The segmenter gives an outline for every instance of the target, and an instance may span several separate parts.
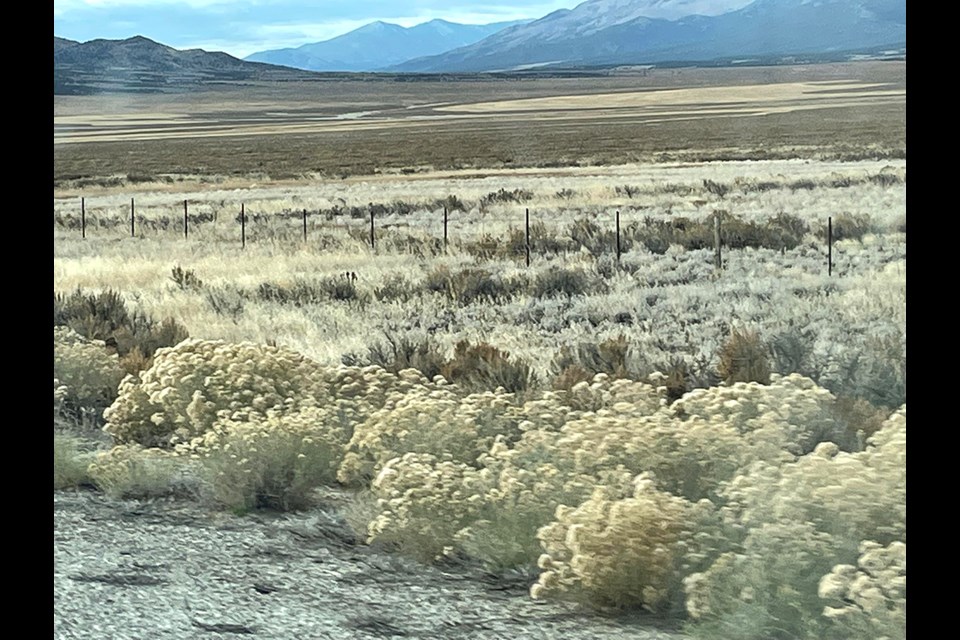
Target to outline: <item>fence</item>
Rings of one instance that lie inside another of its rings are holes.
[[[723,270],[723,249],[731,244],[724,237],[723,219],[727,212],[722,210],[716,210],[710,217],[712,221],[712,246],[714,250],[714,265],[719,270]],[[529,208],[524,208],[524,226],[523,251],[527,268],[531,263],[531,255],[535,248],[531,232],[531,216]],[[611,247],[619,264],[623,253],[623,235],[621,225],[621,213],[618,208],[615,212]],[[828,275],[833,275],[833,250],[834,238],[832,217],[828,217],[826,231],[827,269]],[[238,215],[236,219],[239,224],[239,240],[241,249],[245,249],[247,244],[247,225],[248,219],[245,203],[240,203]],[[371,250],[376,251],[377,239],[377,222],[375,210],[372,206],[369,211],[369,231],[368,242]],[[310,212],[305,208],[296,214],[301,231],[302,241],[305,245],[309,240],[309,227],[308,223]],[[448,207],[444,206],[442,212],[442,245],[445,252],[449,249],[449,214]],[[185,240],[189,240],[191,225],[188,200],[183,200],[182,232]],[[81,197],[79,227],[81,239],[87,239],[87,211],[85,199]],[[137,223],[135,198],[131,198],[129,208],[130,238],[137,237]],[[212,220],[209,216],[194,216],[192,223],[194,228]],[[350,225],[333,224],[325,226],[326,230],[350,229]],[[290,216],[288,212],[287,216],[276,214],[271,215],[275,220]],[[140,218],[141,233],[144,226],[144,218]],[[217,216],[213,215],[212,221],[217,222]],[[69,222],[62,226],[70,227]],[[783,243],[781,250],[787,248]]]

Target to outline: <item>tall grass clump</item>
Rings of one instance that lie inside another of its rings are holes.
[[[454,356],[441,367],[441,374],[448,380],[458,384],[469,390],[478,391],[491,391],[501,387],[511,393],[522,393],[536,385],[536,378],[529,363],[519,358],[512,358],[510,354],[486,343],[471,344],[467,341],[460,341],[455,347]]]
[[[115,446],[108,451],[97,454],[88,467],[87,472],[96,487],[108,495],[119,498],[151,498],[171,495],[177,493],[183,485],[181,473],[189,460],[183,460],[169,452],[154,448],[148,448],[135,444]]]
[[[395,374],[407,369],[415,369],[423,374],[426,378],[431,379],[440,374],[445,364],[446,360],[435,344],[426,338],[418,340],[407,336],[398,335],[387,331],[383,341],[371,345],[368,349],[367,359],[370,364],[375,365]]]
[[[569,390],[580,382],[591,381],[598,374],[605,374],[613,379],[634,377],[635,373],[628,370],[628,360],[629,342],[624,335],[620,335],[597,343],[589,342],[578,343],[574,346],[564,344],[551,365],[555,374],[552,388],[560,390]]]
[[[530,295],[540,298],[559,297],[572,297],[585,295],[588,291],[595,292],[602,287],[601,281],[591,277],[582,270],[551,266],[546,270],[538,274],[530,287]]]
[[[54,490],[74,488],[91,484],[91,480],[87,470],[90,462],[90,456],[80,452],[78,446],[79,440],[70,436],[54,433]]]
[[[121,365],[127,372],[135,374],[148,366],[158,348],[174,346],[188,337],[188,332],[179,322],[169,317],[159,322],[139,311],[129,311],[120,293],[111,289],[98,293],[86,293],[79,289],[70,294],[54,294],[54,326],[67,326],[88,339],[103,341],[114,348],[119,356]]]
[[[740,382],[758,382],[762,384],[769,384],[771,374],[768,347],[755,331],[733,329],[730,336],[721,348],[718,357],[718,373],[722,380],[728,384]]]
[[[485,269],[467,268],[457,271],[452,271],[444,265],[440,265],[429,272],[423,285],[428,291],[441,294],[460,305],[467,305],[477,302],[503,303],[518,293],[523,285],[520,280],[504,278]]]

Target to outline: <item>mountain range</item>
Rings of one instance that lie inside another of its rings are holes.
[[[242,60],[221,52],[178,50],[139,36],[122,40],[94,40],[82,43],[54,36],[54,94],[118,90],[156,91],[193,86],[199,83],[305,79],[316,76],[305,68],[345,72],[377,70],[393,73],[462,73],[568,69],[633,65],[760,61],[786,62],[797,56],[827,60],[844,60],[858,53],[890,51],[906,53],[906,0],[606,0],[588,0],[572,9],[556,11],[532,22],[464,26],[437,19],[408,29],[378,21],[337,38],[292,49],[261,52]]]
[[[348,71],[357,72],[374,71],[415,58],[435,55],[475,43],[505,28],[524,24],[528,21],[505,22],[481,25],[459,24],[437,19],[409,28],[378,21],[329,40],[291,48],[263,51],[248,55],[244,60],[267,63],[314,71]]]
[[[122,40],[98,39],[83,43],[54,37],[54,94],[81,94],[105,91],[159,91],[210,82],[235,82],[251,80],[291,80],[308,76],[306,72],[283,67],[244,61],[222,52],[208,52],[200,49],[178,50],[141,36],[136,36]]]
[[[743,58],[848,52],[885,47],[906,47],[906,0],[758,0],[715,16],[691,14],[675,19],[649,17],[665,4],[679,10],[681,5],[663,0],[589,0],[570,10],[559,10],[533,22],[503,30],[479,42],[435,56],[411,60],[386,70],[404,72],[466,72],[512,70],[537,66],[567,67],[705,61],[721,58]],[[696,8],[695,1],[685,5]]]

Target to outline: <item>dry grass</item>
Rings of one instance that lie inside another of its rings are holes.
[[[145,184],[136,186],[139,238],[128,238],[129,190],[86,195],[87,240],[70,224],[55,224],[54,288],[56,292],[119,290],[131,306],[155,318],[174,317],[193,337],[281,343],[324,363],[337,364],[348,353],[364,359],[385,330],[416,345],[428,334],[445,362],[458,342],[487,343],[530,363],[541,381],[550,382],[552,361],[564,344],[599,343],[626,330],[633,346],[655,366],[669,362],[672,355],[713,358],[726,336],[732,318],[760,328],[766,339],[828,307],[844,315],[843,326],[861,327],[863,313],[901,324],[882,299],[858,290],[849,276],[865,277],[904,252],[905,236],[899,231],[906,213],[905,161],[833,162],[771,161],[478,172],[461,171],[268,185],[194,185],[176,194]],[[794,238],[781,249],[727,249],[724,299],[710,281],[712,255],[700,260],[700,249],[664,246],[655,253],[642,242],[627,242],[631,230],[686,220],[695,228],[721,206],[748,228],[782,230]],[[873,234],[835,244],[833,287],[841,286],[845,296],[818,300],[816,291],[828,285],[821,224],[838,211],[869,218]],[[377,250],[368,245],[369,221],[346,214],[328,221],[317,211],[365,206],[390,203],[393,212],[377,219]],[[189,240],[175,227],[152,227],[145,223],[181,212],[183,199],[207,222],[192,224]],[[524,210],[529,205],[534,236],[530,269],[507,248],[517,236],[522,247]],[[442,211],[434,203],[455,196],[466,210],[449,211],[449,247],[431,248],[443,238]],[[532,201],[490,203],[481,212],[480,201],[501,190],[533,193]],[[614,209],[620,209],[625,250],[619,267],[614,260]],[[55,198],[55,218],[65,219],[79,208],[79,197]],[[238,215],[242,202],[248,216],[246,249],[240,249]],[[704,179],[728,187],[723,201],[704,187]],[[483,238],[491,238],[492,249],[486,257],[473,250]],[[310,210],[307,244],[302,238],[302,209]],[[897,180],[885,187],[870,178],[890,174]],[[628,200],[616,192],[623,184],[636,186]],[[697,345],[699,332],[709,326],[712,338]],[[883,294],[892,304],[903,297],[895,289]],[[810,181],[813,189],[791,189],[796,180]],[[699,306],[709,319],[686,318]],[[557,195],[566,188],[576,196]],[[357,274],[349,283],[343,273]]]
[[[884,93],[905,88],[905,65],[868,63],[767,69],[679,70],[600,78],[429,82],[337,81],[298,86],[226,88],[189,95],[55,98],[55,116],[76,121],[99,113],[98,130],[165,123],[171,113],[190,127],[270,115],[289,124],[351,111],[375,111],[387,128],[335,127],[323,133],[55,145],[55,291],[117,289],[135,307],[156,318],[174,317],[193,337],[282,344],[324,363],[367,360],[386,333],[404,345],[430,344],[429,355],[383,353],[398,363],[416,361],[431,371],[453,358],[457,343],[486,344],[530,365],[539,382],[564,387],[582,380],[592,366],[552,367],[563,347],[603,343],[624,333],[631,344],[631,376],[667,367],[675,396],[715,374],[717,355],[732,325],[756,327],[765,341],[798,326],[824,323],[828,309],[859,337],[833,353],[834,330],[826,327],[804,347],[815,356],[796,365],[844,384],[844,372],[861,358],[881,364],[887,351],[861,343],[869,324],[884,323],[885,333],[904,325],[901,312],[887,313],[906,293],[859,301],[854,278],[870,278],[905,256],[906,168],[903,105]],[[869,110],[842,106],[751,115],[646,118],[635,112],[591,114],[578,106],[574,120],[552,120],[553,102],[587,94],[611,94],[628,109],[639,109],[638,91],[676,103],[712,93],[757,94],[756,85],[819,88],[824,81],[843,83],[863,100],[878,100]],[[507,117],[439,111],[446,106],[537,99],[543,110]],[[828,215],[864,223],[835,245],[835,281],[826,281],[822,231]],[[710,218],[723,209],[726,274],[712,281]],[[621,211],[623,259],[615,261],[614,211]],[[531,268],[525,268],[524,210],[530,208]],[[87,240],[79,240],[80,197],[85,197]],[[136,239],[129,238],[130,197],[136,198]],[[190,237],[183,239],[183,200],[189,203]],[[901,274],[884,273],[875,276],[896,290]],[[369,246],[370,211],[376,215],[376,250]],[[246,248],[240,248],[240,206],[245,207]],[[880,369],[861,367],[864,388]],[[449,241],[443,244],[443,206],[448,208]],[[308,214],[306,242],[302,216]]]
[[[905,63],[860,63],[783,68],[658,70],[648,74],[585,78],[508,80],[486,77],[448,82],[338,81],[217,89],[180,96],[55,97],[55,126],[87,124],[90,128],[55,130],[55,154],[54,184],[82,179],[102,182],[113,176],[268,176],[275,179],[314,176],[341,177],[392,170],[414,175],[425,169],[585,166],[656,160],[763,159],[799,157],[903,157],[905,153]],[[845,94],[796,91],[827,81],[845,89]],[[700,103],[718,98],[744,103],[704,112]],[[343,114],[374,112],[358,119]],[[478,103],[495,104],[476,113]],[[596,104],[598,94],[608,103]]]

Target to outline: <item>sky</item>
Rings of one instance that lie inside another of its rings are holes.
[[[539,18],[558,9],[574,7],[583,0],[177,0],[54,0],[54,35],[81,42],[99,38],[120,39],[140,35],[179,49],[194,48],[225,52],[241,58],[258,51],[298,46],[331,38],[377,20],[408,27],[437,18],[465,24],[483,24],[503,21]]]

